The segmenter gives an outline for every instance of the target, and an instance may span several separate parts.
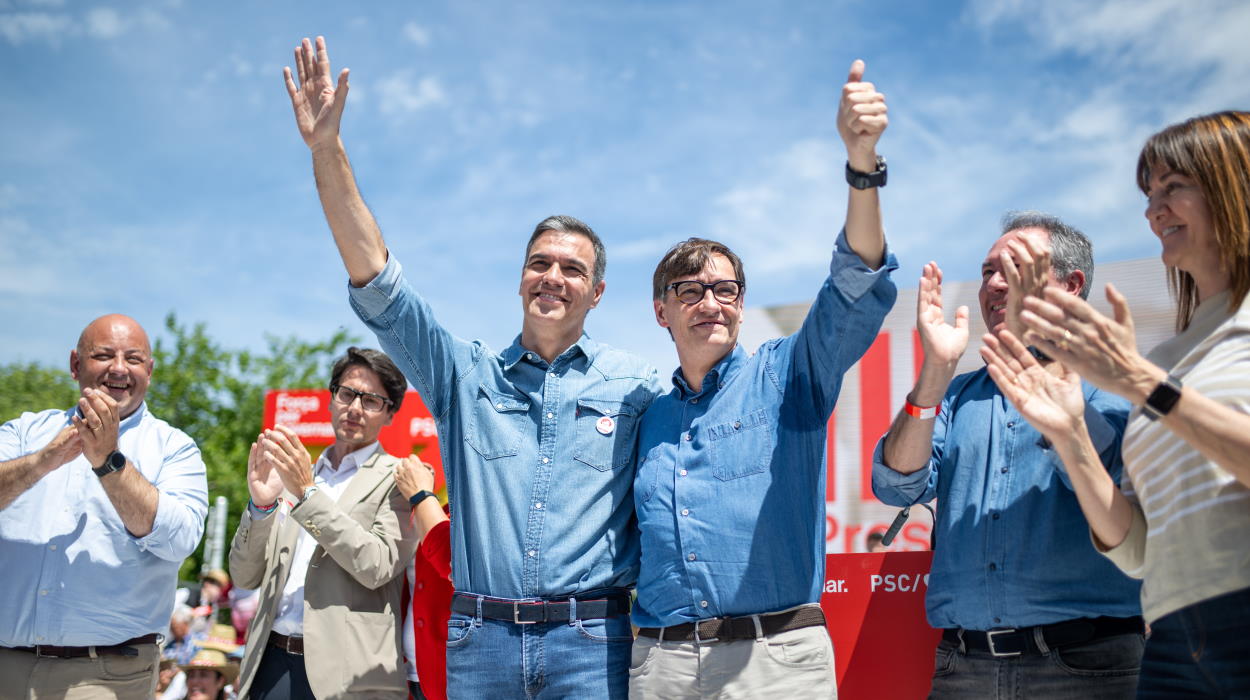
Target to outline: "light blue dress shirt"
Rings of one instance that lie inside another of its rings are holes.
[[[690,390],[679,369],[673,374],[674,390],[656,401],[643,418],[634,496],[642,535],[642,559],[633,621],[641,627],[661,627],[704,618],[764,613],[818,601],[822,589],[825,559],[825,444],[829,420],[845,373],[871,345],[897,294],[889,275],[898,263],[888,249],[882,267],[871,271],[849,247],[843,232],[837,240],[829,274],[799,331],[788,337],[769,341],[750,357],[739,345],[707,374],[698,393]]]
[[[458,591],[508,598],[555,597],[609,587],[630,587],[636,582],[639,550],[632,498],[638,418],[661,390],[656,372],[636,356],[602,345],[584,335],[550,364],[515,341],[499,355],[479,341],[469,342],[454,337],[436,321],[430,308],[403,278],[402,269],[393,254],[380,274],[364,288],[349,287],[352,306],[419,393],[436,420],[451,509],[452,578]]]
[[[1093,548],[1087,524],[1061,460],[1044,439],[1001,394],[984,368],[954,378],[944,398],[935,424],[932,455],[928,466],[905,476],[883,464],[880,440],[874,453],[873,491],[884,503],[901,506],[937,499],[936,545],[926,600],[928,622],[934,627],[979,630],[1027,627],[1084,617],[1140,615],[1139,585]],[[1120,444],[1129,408],[1127,401],[1083,383],[1087,424],[1093,443],[1116,484],[1122,470]]]
[[[140,539],[129,534],[84,455],[51,472],[0,512],[0,575],[6,600],[0,607],[0,646],[29,646],[39,644],[70,646],[110,645],[167,629],[172,611],[179,567],[201,541],[207,509],[206,471],[197,446],[187,435],[149,414],[145,403],[119,424],[119,450],[159,492],[152,532]],[[11,460],[40,450],[69,424],[73,411],[54,410],[26,414],[0,427],[0,461]]]

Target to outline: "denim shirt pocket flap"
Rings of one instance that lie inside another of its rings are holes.
[[[617,470],[629,465],[633,460],[635,449],[635,436],[637,419],[641,411],[630,403],[614,400],[579,398],[577,402],[575,459],[599,471]]]
[[[710,447],[713,474],[718,480],[726,481],[764,472],[772,461],[773,435],[768,414],[764,409],[742,415],[739,419],[709,426],[705,431]]]
[[[486,385],[481,385],[471,414],[470,428],[466,433],[465,441],[486,460],[517,455],[528,418],[529,400]]]

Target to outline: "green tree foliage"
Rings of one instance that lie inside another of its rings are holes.
[[[14,363],[0,366],[0,417],[0,422],[6,422],[18,417],[25,412],[38,412],[53,408],[68,409],[78,398],[79,388],[68,372],[68,349],[64,365],[56,368],[32,363]]]
[[[202,322],[191,326],[180,323],[172,312],[165,319],[164,334],[157,336],[153,352],[155,367],[146,401],[153,414],[190,435],[200,448],[207,471],[210,505],[221,495],[230,501],[226,545],[247,502],[246,463],[249,449],[262,427],[265,392],[271,389],[317,388],[326,386],[333,360],[349,345],[359,341],[342,328],[320,342],[266,335],[267,351],[259,353],[228,348],[209,337]],[[0,365],[0,380],[5,389],[0,396],[0,415],[6,421],[25,411],[38,411],[53,407],[69,407],[78,395],[78,386],[65,369],[29,364]],[[195,579],[201,567],[204,543],[183,563],[180,578]]]

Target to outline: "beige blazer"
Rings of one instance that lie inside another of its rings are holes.
[[[412,560],[418,543],[410,519],[410,506],[394,486],[393,469],[399,461],[379,448],[357,469],[337,502],[321,490],[293,508],[294,497],[284,492],[278,511],[255,521],[245,511],[230,549],[230,572],[237,586],[261,589],[257,612],[249,627],[247,647],[237,685],[240,698],[247,698],[273,624],[301,529],[310,533],[318,543],[312,555],[305,579],[303,621],[305,666],[311,690],[319,699],[346,698],[383,698],[401,700],[407,697],[401,626],[404,615],[401,601],[405,568]]]

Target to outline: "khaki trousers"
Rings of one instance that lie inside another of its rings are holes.
[[[826,628],[817,626],[784,632],[751,640],[703,643],[662,641],[647,637],[638,637],[633,644],[631,660],[629,694],[631,700],[651,699],[728,700],[736,698],[836,698],[836,678],[832,645]]]
[[[33,653],[0,647],[0,700],[141,700],[149,700],[154,696],[159,660],[159,651],[156,644],[135,645],[138,656],[99,655],[95,658],[87,657],[68,659],[37,656]]]

